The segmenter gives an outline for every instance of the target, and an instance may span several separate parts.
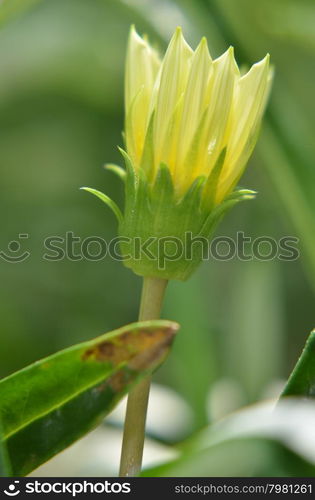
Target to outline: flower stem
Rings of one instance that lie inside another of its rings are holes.
[[[121,477],[138,475],[141,470],[145,433],[145,426],[151,379],[151,377],[147,377],[138,383],[135,387],[129,394],[127,404],[120,464],[120,475]],[[139,315],[139,321],[141,321],[159,318],[167,281],[160,278],[156,278],[144,277],[143,284]]]

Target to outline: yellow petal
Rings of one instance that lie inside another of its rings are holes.
[[[231,46],[222,56],[213,61],[213,75],[209,83],[209,89],[210,101],[205,122],[204,129],[200,143],[200,154],[198,158],[195,175],[203,174],[207,176],[215,164],[217,159],[225,144],[226,129],[231,109],[235,84],[239,76],[239,71],[234,58],[234,52]]]
[[[183,109],[183,105],[184,97],[182,93],[180,97],[174,108],[172,115],[169,119],[164,141],[161,151],[160,161],[167,164],[172,172],[175,185],[176,187],[177,181],[175,172],[176,164],[177,152],[182,139],[180,135],[180,125]]]
[[[237,83],[229,130],[229,140],[226,159],[226,167],[222,173],[221,186],[221,191],[228,190],[237,181],[243,170],[252,152],[256,142],[257,134],[268,96],[272,79],[269,67],[269,54],[261,61],[253,65],[249,72],[242,76]],[[225,193],[220,193],[224,197]]]
[[[168,159],[164,152],[169,148],[163,150],[169,125],[180,98],[186,88],[192,55],[193,51],[186,42],[183,37],[181,29],[178,27],[171,40],[163,61],[162,66],[160,80],[156,102],[156,107],[154,129],[155,161],[156,166],[162,161],[168,164]],[[172,169],[175,165],[168,165]]]
[[[230,132],[231,138],[229,146],[230,154],[237,158],[244,146],[251,131],[260,119],[263,112],[266,99],[266,95],[269,72],[269,56],[266,56],[263,60],[258,63],[254,64],[248,73],[241,77],[236,88],[235,103],[234,101],[232,123]]]
[[[140,37],[132,25],[130,31],[127,50],[125,80],[125,108],[127,113],[134,98],[142,87],[144,87],[151,91],[153,87],[156,76],[160,66],[160,61],[156,52],[149,44],[146,40]]]
[[[206,38],[203,37],[192,58],[191,67],[186,90],[184,96],[183,110],[179,135],[180,137],[178,152],[176,163],[176,171],[183,168],[184,161],[193,140],[201,118],[208,104],[207,99],[207,90],[212,72],[212,60],[209,53]]]
[[[152,91],[160,63],[159,59],[155,51],[150,46],[146,40],[142,39],[132,26],[130,32],[127,51],[126,68],[125,91],[126,135],[127,148],[130,154],[137,163],[142,153],[144,139],[149,120],[149,108]]]

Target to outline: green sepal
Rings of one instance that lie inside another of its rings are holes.
[[[105,169],[110,171],[114,173],[116,175],[123,181],[125,181],[126,177],[126,172],[123,168],[118,165],[110,163],[108,163],[104,165],[104,167]]]
[[[100,199],[112,210],[116,217],[119,223],[122,221],[123,217],[122,212],[114,201],[102,192],[92,188],[84,187],[79,188],[88,192],[94,195]]]
[[[128,200],[129,200],[135,196],[136,190],[136,178],[134,169],[131,161],[129,156],[128,155],[122,148],[118,147],[119,152],[121,153],[124,159],[125,163],[126,170],[125,189],[125,196],[126,194],[125,202],[127,206]]]
[[[161,162],[153,182],[149,180],[145,170],[134,167],[130,158],[126,152],[120,149],[126,164],[125,201],[125,208],[123,218],[119,225],[119,234],[122,238],[121,245],[121,252],[123,263],[137,274],[144,276],[153,276],[169,279],[186,280],[194,271],[203,259],[203,242],[207,243],[218,223],[226,212],[233,206],[243,200],[253,197],[255,193],[248,190],[236,190],[221,203],[215,207],[214,202],[217,184],[224,159],[225,151],[221,152],[212,175],[212,180],[203,176],[196,178],[183,196],[179,197],[176,192],[171,173],[168,166]],[[199,243],[193,244],[194,238],[200,239]]]
[[[180,204],[184,204],[183,205],[187,211],[189,210],[193,210],[196,205],[199,209],[200,205],[201,197],[204,187],[206,178],[204,176],[200,176],[196,178],[188,189],[183,198],[181,199]]]
[[[252,190],[246,189],[238,189],[234,191],[229,195],[227,196],[226,201],[232,200],[243,201],[247,200],[254,199],[257,194],[257,192]]]
[[[210,210],[214,207],[215,203],[215,198],[217,191],[218,184],[220,175],[223,167],[226,154],[226,148],[224,148],[219,155],[214,167],[211,171],[209,175],[205,184],[203,195],[203,208]]]
[[[158,218],[156,218],[153,230],[159,234],[163,232],[163,220],[169,216],[169,208],[174,202],[174,188],[172,178],[169,169],[165,164],[161,163],[154,183],[152,188],[151,195],[151,204],[160,215]]]

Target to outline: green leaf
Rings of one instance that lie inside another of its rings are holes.
[[[18,372],[0,381],[0,416],[3,427],[3,441],[7,449],[14,476],[25,475],[71,444],[101,422],[104,417],[131,387],[136,382],[142,377],[151,372],[161,363],[167,354],[178,327],[176,323],[165,321],[154,321],[132,324],[87,342],[82,343],[64,350],[37,362]]]
[[[11,472],[6,448],[4,443],[2,439],[3,433],[1,423],[0,421],[0,477],[7,477],[11,475]]]
[[[315,398],[315,330],[313,330],[308,339],[301,355],[295,367],[292,372],[280,397],[289,396],[299,396],[311,398]]]
[[[301,244],[303,248],[303,254],[305,261],[308,265],[308,271],[307,276],[310,280],[311,284],[314,285],[315,269],[315,255],[314,251],[315,241],[315,230],[314,207],[312,207],[305,196],[306,186],[301,185],[298,181],[292,165],[292,160],[288,159],[285,150],[275,132],[272,126],[265,125],[263,134],[258,144],[258,151],[263,161],[264,165],[268,170],[274,184],[279,193],[279,197],[286,209],[286,217],[290,218],[299,235],[301,236]],[[309,179],[309,184],[314,185],[314,179]],[[304,166],[300,164],[300,170],[303,171]]]
[[[86,187],[79,188],[88,192],[89,192],[94,195],[100,199],[108,206],[109,206],[115,215],[119,223],[121,223],[123,218],[122,212],[121,211],[117,205],[113,200],[103,193],[95,189]]]
[[[274,439],[259,437],[245,437],[241,439],[231,439],[215,445],[204,450],[187,454],[175,461],[144,471],[141,476],[148,477],[266,477],[314,476],[315,467],[302,457]]]
[[[274,403],[259,404],[234,413],[222,420],[196,434],[193,438],[181,446],[181,455],[175,460],[143,472],[142,476],[191,477],[199,476],[210,477],[234,477],[263,476],[278,477],[297,476],[303,477],[313,476],[315,472],[315,456],[314,452],[315,440],[313,429],[313,424],[315,416],[315,404],[292,399],[280,402],[275,411]]]

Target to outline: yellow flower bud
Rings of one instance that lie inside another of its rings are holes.
[[[122,258],[125,265],[140,275],[183,280],[187,279],[203,259],[203,249],[194,244],[208,239],[226,211],[240,201],[254,197],[254,191],[235,188],[256,143],[259,128],[270,88],[271,74],[268,55],[242,76],[235,61],[232,46],[221,56],[213,60],[209,53],[206,38],[202,39],[195,51],[191,49],[183,37],[181,29],[177,28],[162,60],[145,38],[141,38],[132,26],[129,37],[126,64],[125,95],[125,151],[121,150],[126,164],[126,170],[114,165],[106,166],[125,182],[125,201],[124,214],[110,198],[97,190],[85,188],[110,206],[118,219]]]

